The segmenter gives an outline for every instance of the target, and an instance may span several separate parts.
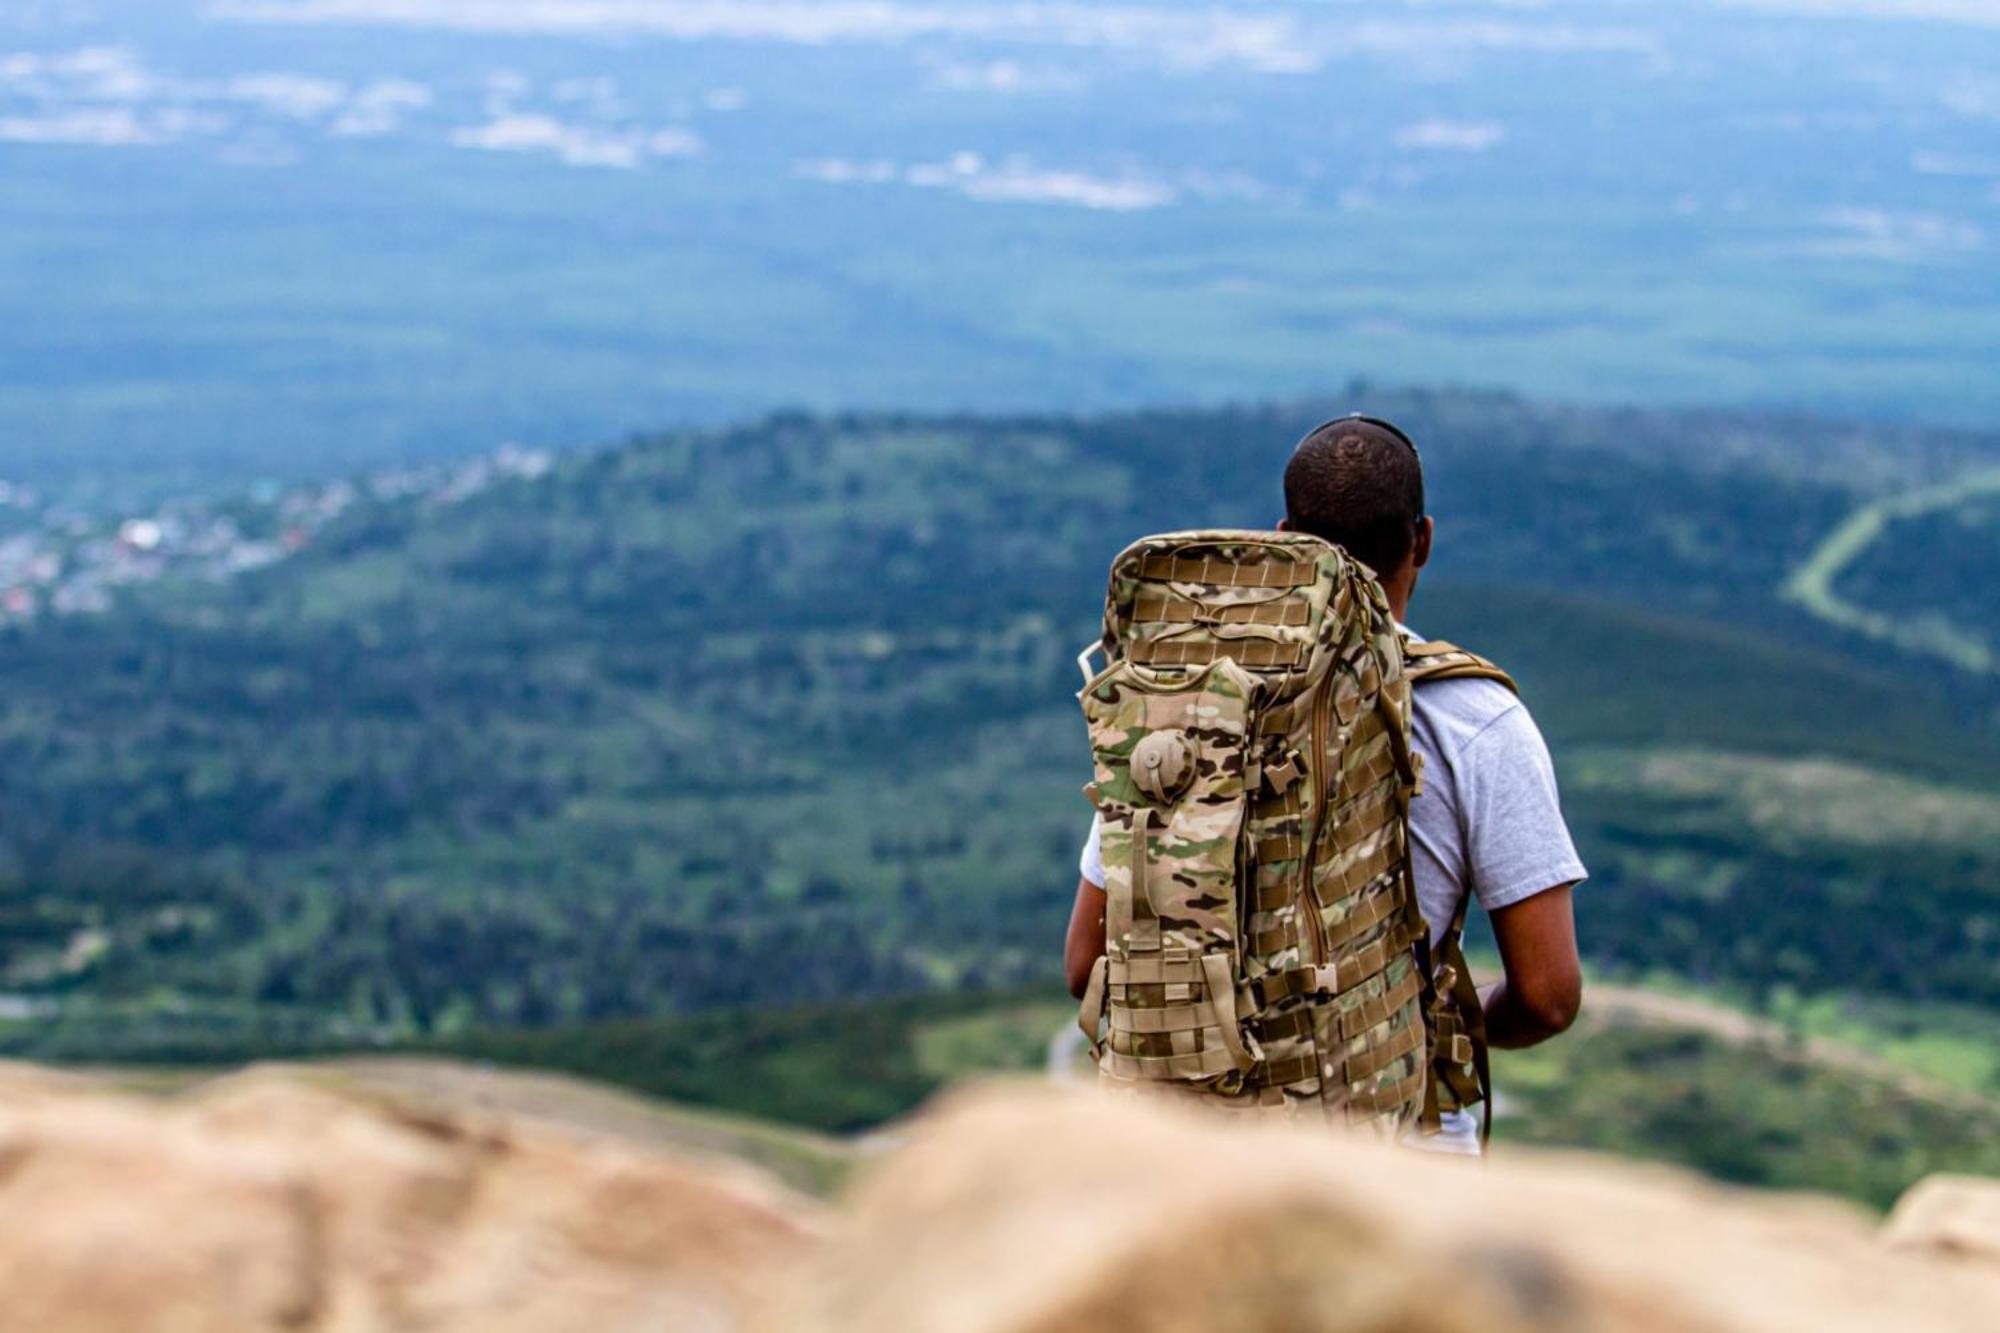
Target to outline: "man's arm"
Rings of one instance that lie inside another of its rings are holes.
[[[1504,979],[1483,992],[1487,1038],[1492,1047],[1512,1050],[1532,1046],[1566,1031],[1574,1021],[1581,1005],[1582,979],[1574,926],[1571,884],[1552,888],[1489,913],[1503,963]]]
[[[1102,888],[1087,878],[1080,877],[1065,942],[1065,970],[1069,988],[1073,996],[1081,1000],[1088,985],[1096,960],[1105,953],[1105,920],[1106,896]]]

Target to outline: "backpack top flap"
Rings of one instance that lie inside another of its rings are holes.
[[[1384,639],[1375,657],[1399,665],[1401,658],[1382,591],[1368,571],[1339,548],[1316,537],[1279,531],[1196,530],[1151,536],[1133,543],[1113,561],[1107,596],[1102,647],[1108,662],[1128,660],[1136,666],[1163,669],[1197,667],[1225,657],[1266,679],[1262,702],[1267,706],[1292,699],[1325,675],[1336,658],[1352,656],[1357,626]]]

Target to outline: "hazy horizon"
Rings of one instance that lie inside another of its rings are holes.
[[[0,337],[0,477],[37,481],[321,474],[523,443],[575,445],[655,426],[743,418],[775,407],[1065,411],[1301,397],[1363,377],[1388,383],[1486,386],[1572,402],[1740,406],[1985,428],[2000,426],[2000,292],[1993,252],[2000,179],[2000,6],[1944,3],[1471,3],[1045,4],[392,0],[42,1],[0,17],[0,287],[17,317]]]

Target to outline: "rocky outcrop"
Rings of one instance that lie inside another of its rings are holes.
[[[302,1072],[252,1072],[162,1104],[13,1070],[0,1079],[0,1326],[37,1333],[241,1330],[412,1330],[493,1333],[734,1328],[751,1294],[801,1255],[818,1230],[814,1205],[725,1162],[694,1163],[473,1108],[426,1106],[418,1099],[387,1100]]]
[[[2000,1324],[2000,1271],[1889,1249],[1865,1213],[1831,1201],[1728,1191],[1675,1171],[1576,1157],[1508,1152],[1486,1167],[1291,1129],[1228,1124],[1082,1096],[960,1100],[941,1109],[858,1187],[840,1226],[771,1327],[825,1332],[893,1327],[1000,1333],[1238,1330],[1366,1330],[1370,1333],[1523,1333],[1576,1329],[1625,1333],[1925,1329],[1989,1333]]]
[[[2000,1181],[1966,1176],[1937,1176],[1921,1182],[1899,1201],[1885,1228],[1885,1240],[1899,1248],[1962,1256],[2000,1266]],[[1993,1312],[1993,1324],[2000,1328],[2000,1308]]]
[[[259,1070],[164,1099],[145,1098],[38,1071],[0,1071],[0,1327],[43,1333],[262,1330],[338,1333],[633,1333],[672,1330],[760,1333],[1018,1333],[1233,1330],[1297,1333],[1695,1333],[1927,1329],[1990,1333],[2000,1309],[1993,1182],[1945,1181],[1913,1194],[1883,1240],[1869,1216],[1835,1202],[1728,1191],[1666,1169],[1509,1151],[1487,1168],[1304,1131],[1213,1120],[1076,1093],[1000,1089],[955,1095],[908,1127],[831,1211],[728,1159],[680,1154],[628,1136],[553,1122],[545,1080],[529,1114],[464,1090],[490,1082],[431,1078],[432,1096],[321,1071]]]

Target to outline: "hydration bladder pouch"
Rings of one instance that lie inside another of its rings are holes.
[[[1198,668],[1156,669],[1122,659],[1091,681],[1080,696],[1092,741],[1096,778],[1088,791],[1099,812],[1107,891],[1106,955],[1096,966],[1080,1020],[1106,1079],[1124,1083],[1166,1082],[1218,1090],[1237,1089],[1263,1055],[1238,1018],[1242,947],[1238,898],[1257,681],[1231,659],[1222,657]]]

